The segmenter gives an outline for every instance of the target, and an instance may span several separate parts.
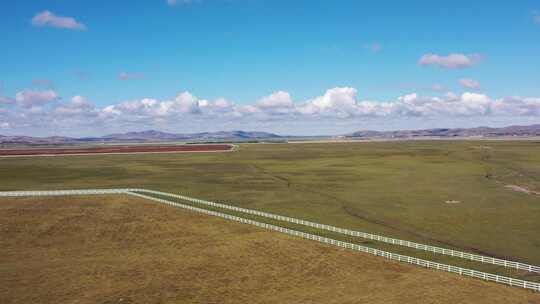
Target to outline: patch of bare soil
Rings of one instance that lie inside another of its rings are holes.
[[[536,195],[540,195],[540,192],[534,191],[531,190],[521,186],[515,185],[505,185],[505,189],[506,188],[513,191],[520,192],[528,194]]]
[[[540,295],[529,291],[462,277],[457,275],[390,261],[382,258],[295,238],[282,234],[129,197],[95,197],[81,198],[21,198],[0,200],[0,303],[221,303],[426,303],[469,303],[482,304],[513,303],[540,304]]]

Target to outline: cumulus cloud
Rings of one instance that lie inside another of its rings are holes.
[[[260,99],[257,103],[257,105],[261,108],[289,108],[293,106],[293,102],[289,93],[287,92],[282,91],[278,91],[271,94]]]
[[[298,107],[298,112],[302,114],[312,115],[317,114],[335,116],[351,116],[356,109],[356,100],[357,90],[349,87],[337,87],[326,91],[324,95],[315,98],[303,104]]]
[[[233,111],[234,103],[222,97],[219,97],[221,98],[217,98],[214,102],[207,100],[199,100],[198,102],[199,110],[201,111],[217,113],[225,113]]]
[[[478,89],[480,88],[480,84],[478,81],[468,78],[463,78],[459,80],[459,82],[463,87],[471,89]]]
[[[54,109],[56,114],[65,115],[76,115],[86,113],[90,113],[95,110],[95,106],[88,101],[85,97],[80,96],[76,96],[72,97],[70,103],[60,105]]]
[[[231,108],[233,104],[229,101],[222,97],[221,97],[214,101],[213,105],[217,108],[221,108],[224,109]]]
[[[46,26],[66,29],[75,30],[85,30],[87,29],[85,25],[79,22],[75,19],[71,17],[58,16],[51,12],[47,10],[44,11],[37,14],[32,18],[31,23],[35,26],[43,27]]]
[[[243,105],[237,105],[223,98],[219,98],[213,101],[198,98],[189,92],[181,92],[174,99],[166,100],[160,100],[149,98],[123,102],[119,104],[108,106],[100,110],[104,115],[129,116],[138,116],[150,119],[167,117],[174,120],[180,117],[197,116],[202,119],[206,117],[242,117],[247,118],[252,117],[258,119],[278,114],[284,119],[302,119],[302,117],[327,118],[398,117],[414,117],[423,116],[427,117],[454,116],[517,115],[536,115],[540,110],[540,98],[523,98],[517,97],[501,99],[493,99],[487,95],[478,93],[468,92],[458,95],[450,92],[442,96],[422,96],[416,93],[407,94],[399,97],[393,101],[357,100],[357,89],[349,87],[336,87],[328,90],[322,95],[301,103],[294,103],[288,92],[279,91],[260,99],[253,104]],[[77,96],[72,99],[70,108],[89,108],[84,100],[79,100]]]
[[[520,116],[518,117],[529,116],[540,116],[540,98],[507,97],[506,98],[498,99],[493,102],[492,106],[492,110],[494,114],[507,115]]]
[[[482,56],[478,54],[466,55],[457,53],[453,53],[446,56],[443,56],[435,54],[426,54],[422,56],[419,60],[419,64],[425,66],[429,65],[433,65],[438,66],[442,68],[455,69],[465,68],[473,66],[478,63],[482,58]]]
[[[409,94],[398,98],[397,102],[391,102],[386,104],[391,112],[386,112],[392,115],[418,117],[418,116],[429,117],[441,117],[464,116],[487,115],[490,111],[490,98],[486,95],[466,92],[459,96],[452,93],[449,93],[443,96],[437,96],[433,97],[427,96],[421,96],[415,93]]]
[[[181,113],[188,113],[195,114],[200,112],[199,101],[197,97],[186,91],[186,92],[179,93],[172,104],[174,108],[174,110],[176,110]]]
[[[127,80],[140,79],[144,78],[144,74],[140,73],[139,73],[121,72],[118,76],[119,79],[122,80]]]
[[[20,106],[26,108],[38,107],[51,102],[58,100],[59,96],[56,91],[52,90],[39,91],[29,90],[24,90],[16,94],[15,99],[16,103]]]
[[[60,102],[58,94],[54,90],[40,91],[25,90],[16,94],[9,107],[0,108],[0,120],[8,124],[11,130],[19,130],[24,127],[40,130],[53,128],[67,130],[94,129],[106,126],[115,131],[123,128],[168,127],[188,126],[208,127],[227,126],[234,123],[244,126],[283,126],[288,125],[303,126],[307,125],[318,126],[327,125],[334,126],[348,122],[378,121],[384,124],[390,121],[410,121],[415,119],[437,121],[456,121],[456,119],[469,119],[469,121],[484,121],[505,119],[516,122],[540,120],[540,97],[518,97],[493,98],[488,95],[472,92],[466,92],[459,95],[451,92],[436,96],[424,96],[414,92],[386,101],[359,99],[357,89],[350,87],[336,87],[327,90],[319,96],[303,101],[294,101],[290,94],[284,91],[277,91],[248,104],[237,104],[222,97],[212,100],[202,99],[187,91],[181,92],[171,98],[165,99],[145,98],[127,101],[103,107],[96,106],[82,96],[73,96],[68,102]],[[49,103],[53,103],[48,107],[42,106]]]
[[[199,104],[200,100],[197,97],[186,91],[178,94],[174,99],[161,101],[153,98],[145,98],[138,100],[126,101],[119,104],[104,108],[107,115],[122,115],[156,117],[172,116],[180,114],[197,114],[201,112],[201,108]]]

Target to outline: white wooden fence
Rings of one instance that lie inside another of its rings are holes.
[[[55,196],[78,195],[95,195],[118,194],[125,194],[132,189],[88,189],[66,190],[62,190],[24,191],[0,191],[0,197],[6,197],[29,196]]]
[[[417,258],[388,252],[360,245],[337,240],[273,225],[210,210],[199,208],[141,194],[132,192],[127,192],[129,194],[169,205],[182,208],[201,213],[256,226],[262,228],[280,232],[295,236],[341,247],[349,249],[363,252],[389,259],[444,271],[455,273],[462,275],[513,286],[529,289],[540,292],[540,283],[532,282],[483,272],[444,264],[429,261]]]
[[[242,208],[225,204],[217,203],[175,194],[144,189],[136,189],[137,192],[146,193],[176,198],[195,203],[223,209],[225,209],[272,219],[334,232],[346,235],[363,238],[416,249],[460,258],[474,261],[527,271],[530,272],[540,273],[540,266],[537,266],[519,262],[470,253],[413,242],[399,239],[391,238],[379,235],[332,226],[294,218],[274,214],[255,210]]]
[[[200,200],[179,195],[145,189],[129,188],[122,189],[92,189],[70,190],[36,191],[12,191],[0,192],[0,197],[27,196],[95,195],[120,194],[126,194],[185,209],[201,213],[256,226],[262,228],[280,232],[299,237],[358,251],[364,252],[389,259],[449,272],[499,283],[511,286],[515,286],[540,292],[540,283],[532,282],[483,272],[434,262],[417,258],[393,253],[368,247],[290,229],[239,217],[219,212],[195,207],[176,202],[141,194],[139,192],[163,195],[177,198],[210,206],[232,210],[274,219],[347,234],[355,236],[361,236],[346,232],[361,233],[349,230],[321,224],[275,215],[268,213]]]

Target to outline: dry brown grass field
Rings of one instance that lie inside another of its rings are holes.
[[[390,261],[377,257],[317,243],[253,227],[125,196],[92,197],[0,198],[0,303],[281,303],[491,303],[540,303],[540,295],[529,291],[462,277],[456,275]]]

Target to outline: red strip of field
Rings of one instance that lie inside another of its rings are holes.
[[[127,153],[147,153],[196,152],[204,152],[227,151],[232,150],[233,146],[226,144],[210,144],[208,145],[178,145],[156,146],[118,146],[96,147],[74,148],[40,148],[18,149],[0,149],[0,156],[22,156],[55,155],[93,154]]]

